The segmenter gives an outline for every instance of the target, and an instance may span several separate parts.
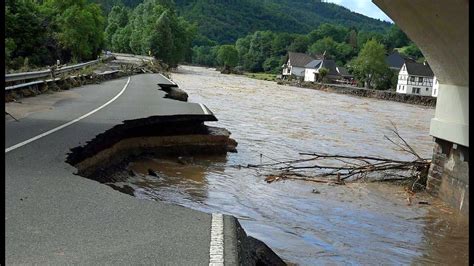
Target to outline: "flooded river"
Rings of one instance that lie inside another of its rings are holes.
[[[220,212],[236,216],[249,234],[265,242],[286,261],[301,265],[340,264],[362,265],[437,264],[466,265],[468,256],[468,222],[434,198],[424,195],[422,199],[431,205],[414,204],[408,207],[403,187],[377,183],[353,183],[343,186],[337,186],[299,181],[285,181],[268,184],[256,170],[231,167],[237,165],[266,163],[298,157],[298,152],[318,152],[346,154],[374,155],[402,159],[410,158],[395,149],[384,138],[391,120],[397,124],[400,134],[424,157],[431,158],[433,141],[429,134],[429,124],[435,109],[394,102],[364,98],[280,85],[273,82],[256,80],[236,75],[223,75],[211,69],[182,66],[172,76],[174,81],[189,94],[189,101],[203,103],[213,111],[219,121],[206,124],[227,128],[238,143],[238,153],[229,153],[225,158],[208,157],[194,158],[185,166],[172,159],[168,160],[149,158],[134,162],[129,167],[144,174],[150,167],[168,177],[164,179],[144,178],[129,181],[135,189],[135,196],[143,199],[167,201],[207,212]],[[312,193],[313,189],[319,190],[320,194]]]

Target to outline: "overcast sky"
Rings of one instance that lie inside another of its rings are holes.
[[[381,10],[370,0],[327,0],[327,2],[332,2],[339,5],[343,6],[354,12],[362,14],[366,16],[374,18],[379,19],[393,23],[393,21]]]

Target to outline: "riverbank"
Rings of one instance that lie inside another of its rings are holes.
[[[358,96],[392,101],[411,104],[433,107],[433,109],[436,105],[436,97],[417,95],[411,94],[402,94],[387,90],[376,90],[356,87],[334,84],[323,84],[308,82],[302,82],[279,80],[276,84],[282,85],[286,85],[307,88],[342,94],[346,94]]]
[[[276,74],[262,73],[254,73],[246,72],[243,74],[247,77],[259,80],[270,81],[275,81],[277,84],[291,86],[300,87],[336,93],[353,95],[361,97],[365,97],[379,99],[398,102],[426,106],[435,108],[436,104],[436,97],[408,94],[402,94],[387,90],[377,90],[355,87],[347,85],[331,84],[324,84],[309,82],[303,82],[283,80],[277,79]]]
[[[244,75],[247,77],[256,79],[260,80],[271,81],[277,81],[276,76],[275,74],[265,73],[256,73],[244,72]]]

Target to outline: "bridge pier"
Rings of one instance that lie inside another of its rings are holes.
[[[468,214],[469,202],[469,109],[469,53],[468,49],[469,29],[468,21],[469,13],[469,1],[463,0],[438,1],[424,0],[413,1],[409,0],[371,0],[382,10],[416,43],[425,56],[440,84],[436,107],[435,116],[431,121],[430,133],[435,139],[432,162],[428,176],[427,189],[431,194],[436,195],[453,207],[457,208],[461,213]]]

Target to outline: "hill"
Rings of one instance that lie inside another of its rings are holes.
[[[314,29],[322,23],[338,24],[348,27],[354,27],[360,30],[383,33],[392,25],[390,23],[375,19],[353,12],[346,8],[332,3],[326,3],[319,0],[174,0],[178,14],[197,24],[201,34],[211,40],[221,44],[234,42],[239,38],[259,30],[270,30],[276,32],[307,33]],[[129,7],[134,7],[143,1],[137,0],[95,0],[94,2],[100,3],[107,12],[115,4],[122,3]],[[167,3],[171,0],[160,0]]]

